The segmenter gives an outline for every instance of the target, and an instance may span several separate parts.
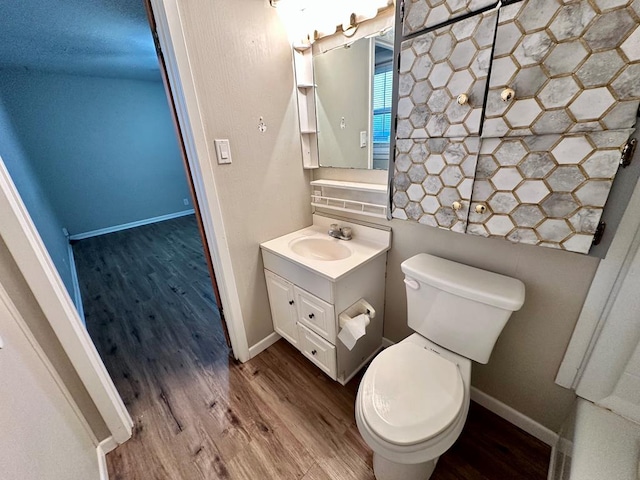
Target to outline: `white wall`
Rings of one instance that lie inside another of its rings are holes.
[[[397,342],[412,333],[406,323],[406,299],[400,263],[415,254],[425,252],[520,279],[526,284],[526,300],[522,309],[512,315],[497,343],[488,365],[473,364],[472,383],[475,387],[555,431],[559,429],[575,397],[574,393],[555,384],[554,380],[598,264],[598,259],[582,255],[540,247],[513,244],[507,241],[460,234],[401,220],[379,221],[393,229],[392,248],[388,255],[384,336]],[[313,177],[385,183],[387,172],[338,169],[319,169]]]
[[[192,208],[190,194],[162,81],[148,81],[80,76],[5,69],[0,71],[0,94],[34,172],[42,184],[60,221],[72,235],[177,212]],[[183,204],[183,198],[189,198],[189,207]]]
[[[0,285],[0,334],[5,344],[0,351],[0,426],[0,474],[4,480],[98,480],[99,472],[95,441],[69,400],[63,386],[59,384],[50,367],[43,359],[42,352],[34,346],[35,342]]]
[[[180,12],[198,100],[209,144],[210,158],[215,162],[212,138],[229,138],[233,161],[231,165],[212,164],[219,196],[249,347],[273,332],[259,243],[307,226],[311,224],[309,174],[303,170],[294,84],[291,50],[276,11],[267,0],[194,0],[179,3]],[[260,116],[268,129],[260,133],[258,126]]]

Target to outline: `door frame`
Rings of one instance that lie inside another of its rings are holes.
[[[198,197],[195,189],[192,171],[187,152],[183,133],[178,116],[176,103],[169,80],[168,70],[159,39],[155,17],[150,0],[143,0],[156,49],[160,71],[179,146],[182,160],[186,173],[187,182],[192,202],[204,252],[205,261],[207,265],[223,332],[227,344],[230,348],[233,356],[233,349],[223,307],[222,302],[205,229]]]
[[[251,359],[231,256],[228,239],[225,229],[220,201],[212,167],[213,157],[207,141],[205,129],[197,96],[177,0],[150,0],[151,8],[155,21],[158,39],[163,55],[166,71],[183,143],[197,201],[199,207],[206,240],[216,278],[234,357],[242,363]]]
[[[120,445],[131,437],[133,422],[87,331],[25,206],[1,158],[0,160],[0,234],[52,328],[110,431],[114,442]],[[206,137],[192,74],[177,0],[151,0],[159,40],[164,56],[169,81],[190,169],[213,267],[215,271],[234,356],[237,360],[244,362],[250,360],[250,355],[225,226],[212,166],[212,158]]]
[[[0,234],[26,281],[34,296],[110,431],[114,441],[119,444],[131,438],[133,422],[86,329],[83,325],[75,306],[14,184],[4,163],[0,157],[0,217],[2,221],[0,228]]]

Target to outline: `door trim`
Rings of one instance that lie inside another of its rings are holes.
[[[636,215],[640,207],[640,180],[636,185],[632,196],[628,204],[617,231],[605,258],[600,263],[597,270],[555,380],[556,384],[571,389],[576,389],[592,353],[609,317],[610,312],[627,275],[636,253],[640,248],[640,216]]]
[[[238,361],[245,362],[249,360],[250,356],[242,312],[231,257],[227,235],[225,230],[220,202],[212,167],[213,163],[197,96],[177,0],[150,0],[155,19],[158,37],[164,58],[168,78],[191,173],[212,263],[216,278],[234,356]]]
[[[122,443],[131,437],[133,422],[87,331],[84,327],[77,311],[16,188],[1,158],[0,159],[0,217],[2,221],[0,233],[38,303],[110,431],[113,437],[118,443]]]

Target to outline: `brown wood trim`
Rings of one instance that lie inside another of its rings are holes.
[[[222,327],[231,355],[233,355],[231,342],[224,314],[219,291],[211,257],[211,253],[208,244],[200,209],[197,198],[193,181],[192,172],[189,163],[181,128],[178,117],[174,98],[168,78],[167,70],[164,57],[160,47],[156,23],[150,0],[143,0],[147,14],[148,19],[151,32],[155,43],[157,56],[170,110],[180,149],[183,163],[186,173],[187,181],[203,246],[204,253],[212,283],[217,306],[219,310]]]

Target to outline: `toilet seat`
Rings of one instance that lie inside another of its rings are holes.
[[[384,350],[374,359],[364,376],[360,385],[362,417],[372,431],[384,441],[399,446],[413,445],[424,442],[438,435],[452,425],[458,418],[465,402],[465,388],[460,370],[456,364],[435,352],[411,342],[402,342]]]

